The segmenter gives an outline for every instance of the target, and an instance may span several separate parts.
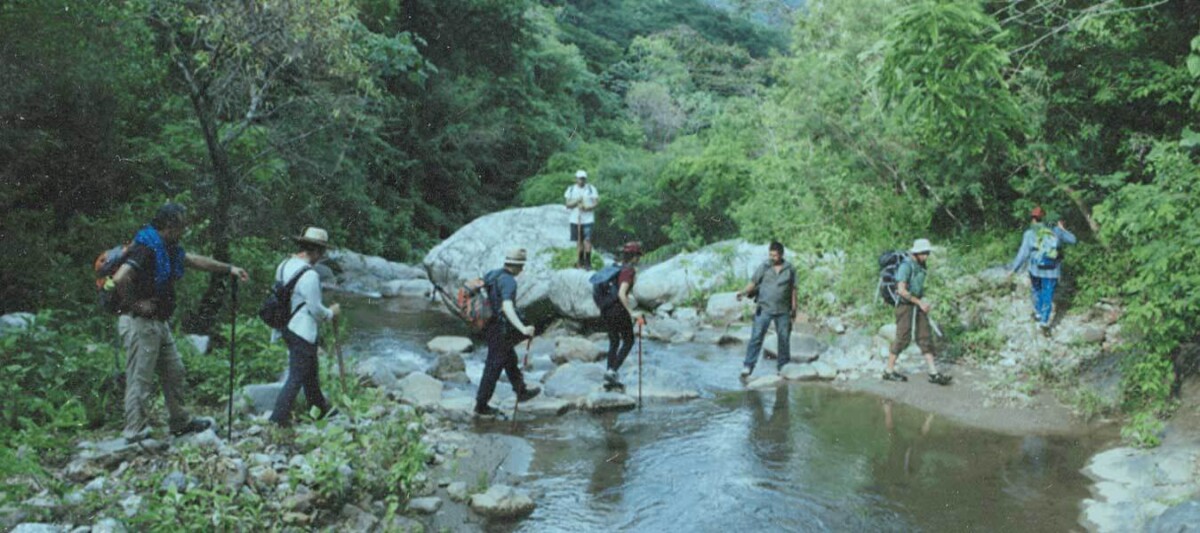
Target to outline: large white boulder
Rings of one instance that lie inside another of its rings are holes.
[[[695,252],[680,255],[640,272],[633,290],[634,295],[643,306],[653,308],[665,303],[680,304],[696,292],[708,292],[727,279],[748,282],[754,272],[768,257],[768,246],[752,244],[741,240],[731,240],[710,245]],[[793,256],[789,251],[786,256],[791,260]]]
[[[542,206],[507,210],[483,216],[461,228],[427,254],[422,263],[429,269],[435,283],[449,290],[494,269],[501,268],[507,251],[513,248],[526,248],[528,255],[525,270],[518,279],[519,287],[516,305],[522,308],[548,299],[553,276],[547,252],[554,248],[570,247],[568,210],[562,205]]]

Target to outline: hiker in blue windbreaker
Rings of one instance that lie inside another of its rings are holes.
[[[1064,256],[1063,247],[1077,243],[1076,237],[1066,229],[1061,219],[1052,227],[1044,223],[1045,212],[1039,205],[1031,211],[1031,226],[1024,232],[1021,245],[1016,258],[1010,266],[1008,277],[1024,268],[1028,270],[1030,276],[1035,318],[1038,327],[1044,335],[1049,333],[1054,294],[1061,276],[1061,267]]]

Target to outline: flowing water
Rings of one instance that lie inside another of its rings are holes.
[[[524,436],[535,451],[521,486],[533,494],[538,506],[532,517],[516,522],[488,524],[494,531],[726,531],[749,530],[816,531],[1076,531],[1080,500],[1088,496],[1087,479],[1078,471],[1103,442],[1085,437],[1015,437],[959,426],[933,414],[866,395],[841,392],[820,384],[791,384],[771,390],[746,391],[737,380],[741,350],[701,345],[668,345],[645,342],[643,363],[683,373],[703,391],[702,399],[670,404],[652,403],[637,411],[603,415],[573,412],[561,417],[511,423],[478,424],[475,430]],[[423,352],[424,343],[437,334],[464,334],[454,321],[424,305],[388,301],[353,305],[355,353]],[[626,364],[637,365],[635,352]]]

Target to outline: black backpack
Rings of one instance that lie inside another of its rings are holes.
[[[901,251],[886,251],[879,256],[878,263],[880,269],[879,274],[879,282],[877,300],[881,299],[889,305],[894,306],[899,303],[899,298],[897,292],[897,285],[896,274],[899,267],[907,257],[907,252]]]
[[[273,285],[258,312],[259,317],[272,329],[279,330],[286,328],[292,317],[307,304],[303,303],[294,310],[290,309],[290,304],[296,283],[306,273],[313,269],[309,266],[303,266],[290,280],[285,283],[277,279]]]
[[[623,267],[619,264],[614,264],[603,268],[590,276],[589,281],[591,282],[593,290],[593,299],[598,308],[602,310],[618,300],[618,283],[619,275]]]

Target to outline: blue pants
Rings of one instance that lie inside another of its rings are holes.
[[[285,328],[282,333],[289,351],[289,367],[286,380],[277,398],[270,420],[281,426],[290,425],[291,421],[293,404],[299,392],[303,387],[308,405],[318,407],[323,415],[330,410],[330,406],[321,391],[319,380],[319,367],[317,357],[317,345],[309,342]]]
[[[1038,322],[1047,326],[1050,320],[1054,295],[1058,282],[1058,278],[1042,278],[1031,275],[1031,284],[1033,296],[1033,303]]]
[[[772,314],[763,312],[760,307],[755,313],[751,338],[748,345],[744,365],[751,368],[755,366],[761,350],[769,326],[774,322],[778,341],[777,349],[778,359],[777,365],[779,369],[790,361],[790,340],[791,318],[789,313]]]
[[[485,327],[484,334],[487,345],[487,353],[484,371],[479,386],[476,399],[476,410],[482,409],[487,406],[493,395],[496,386],[502,372],[507,374],[510,384],[517,393],[523,392],[526,388],[513,342],[508,333],[506,326],[499,321],[507,319],[501,318],[492,318],[490,323]]]

